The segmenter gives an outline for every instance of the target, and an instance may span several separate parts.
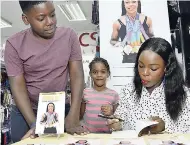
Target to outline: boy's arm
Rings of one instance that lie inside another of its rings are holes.
[[[5,56],[5,64],[7,73],[9,77],[9,81],[11,89],[12,94],[16,105],[24,117],[27,122],[30,127],[31,125],[31,124],[35,123],[35,116],[32,108],[30,102],[27,89],[25,80],[24,73],[23,63],[17,51],[10,41],[8,40],[6,42],[4,58]]]
[[[21,112],[27,122],[30,127],[31,125],[31,124],[35,122],[36,117],[35,116],[32,108],[30,102],[26,87],[25,80],[23,75],[18,75],[20,76],[14,76],[16,77],[9,76],[9,80],[12,93],[14,97],[14,102],[15,100],[16,105]]]
[[[67,133],[74,134],[74,133],[78,134],[85,133],[86,131],[85,129],[81,127],[80,122],[80,112],[82,96],[84,88],[84,74],[82,61],[82,57],[80,45],[77,34],[76,34],[72,29],[69,43],[71,47],[71,52],[69,60],[69,71],[71,86],[71,107],[69,113],[66,118],[65,126]]]
[[[80,114],[80,119],[82,119],[84,115],[86,108],[86,103],[84,102],[81,103]]]
[[[81,105],[80,103],[82,99],[82,97],[84,86],[84,75],[83,70],[82,61],[70,61],[69,64],[69,69],[71,85],[71,107],[69,113],[66,118],[66,129],[68,133],[73,134],[76,132],[81,132],[77,130],[80,125],[79,122],[80,115],[80,111]]]

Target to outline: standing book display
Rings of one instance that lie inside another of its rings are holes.
[[[37,115],[36,130],[36,134],[42,135],[47,134],[57,134],[59,135],[64,133],[64,127],[65,109],[65,92],[53,92],[51,93],[40,93],[39,97],[39,101]]]

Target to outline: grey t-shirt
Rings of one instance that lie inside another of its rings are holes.
[[[65,91],[68,78],[68,61],[82,61],[81,50],[80,45],[76,33],[72,29],[68,28],[61,27],[57,28],[54,37],[51,39],[45,40],[41,40],[35,37],[32,32],[31,28],[27,29],[16,34],[9,38],[6,43],[5,50],[5,63],[8,76],[18,76],[24,74],[26,82],[27,91],[31,101],[33,109],[36,109],[38,104],[39,93],[44,92],[48,92]]]

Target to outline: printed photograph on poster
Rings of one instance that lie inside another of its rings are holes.
[[[151,0],[112,0],[110,1],[106,0],[104,1],[100,1],[99,5],[100,19],[100,32],[101,30],[100,37],[100,55],[105,58],[114,66],[133,66],[136,60],[136,56],[141,45],[144,41],[152,37],[160,37],[164,38],[170,42],[170,33],[168,12],[167,5],[167,1],[156,1],[152,2]],[[162,12],[159,8],[162,7]]]
[[[39,100],[38,110],[37,113],[36,132],[36,134],[41,134],[39,135],[48,134],[63,134],[64,132],[64,125],[65,111],[64,107],[65,103],[65,92],[53,92],[51,93],[40,93]]]
[[[141,1],[129,0],[123,0],[122,3],[122,9],[121,7],[122,12],[121,16],[114,22],[112,27],[113,27],[110,43],[112,45],[115,47],[121,47],[123,50],[123,58],[122,63],[134,63],[135,61],[136,55],[138,51],[140,46],[144,41],[153,36],[152,24],[152,20],[150,17],[146,16],[142,13],[141,12]]]

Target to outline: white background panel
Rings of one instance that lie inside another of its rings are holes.
[[[124,76],[129,77],[130,76],[134,76],[134,71],[133,70],[135,69],[131,68],[123,67],[124,68],[117,67],[113,67],[115,68],[111,68],[111,76]]]
[[[111,80],[115,83],[112,85],[126,85],[127,83],[132,82],[133,78],[134,77],[112,77]]]

